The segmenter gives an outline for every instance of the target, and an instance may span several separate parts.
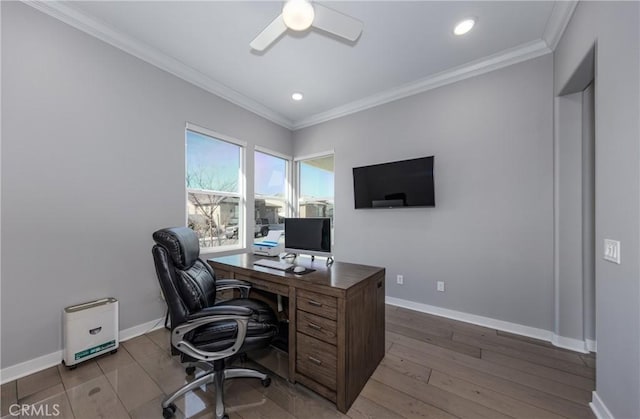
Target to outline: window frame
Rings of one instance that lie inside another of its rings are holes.
[[[204,247],[200,248],[201,253],[217,253],[235,250],[244,249],[246,246],[244,233],[247,227],[246,214],[246,155],[247,143],[238,139],[189,122],[185,124],[184,137],[184,168],[185,190],[184,200],[185,204],[185,226],[189,226],[189,193],[234,197],[238,198],[238,244]],[[215,191],[198,189],[188,187],[186,181],[188,170],[188,131],[220,141],[226,142],[235,145],[239,147],[238,192]]]

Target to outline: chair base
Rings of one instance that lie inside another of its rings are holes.
[[[176,410],[174,401],[188,392],[197,388],[205,384],[214,384],[216,397],[216,419],[224,419],[229,417],[225,414],[224,397],[224,382],[226,379],[241,378],[257,378],[261,380],[264,387],[268,387],[272,381],[268,375],[252,369],[244,368],[224,368],[224,363],[217,361],[212,365],[205,362],[198,362],[189,366],[188,368],[197,367],[205,371],[205,374],[186,384],[170,395],[165,398],[161,404],[164,418],[169,418],[173,416]]]

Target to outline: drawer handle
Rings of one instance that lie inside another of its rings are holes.
[[[308,323],[308,326],[311,328],[319,331],[322,330],[322,327],[313,323]]]
[[[322,361],[318,359],[311,356],[308,356],[308,359],[312,362],[318,365],[321,365],[322,363]]]
[[[317,307],[322,307],[322,303],[312,300],[308,300],[309,304]]]

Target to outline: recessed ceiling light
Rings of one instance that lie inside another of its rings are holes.
[[[291,94],[292,99],[296,101],[301,101],[303,98],[303,94],[298,92]]]
[[[461,35],[465,34],[470,31],[473,27],[475,23],[475,19],[471,18],[469,18],[460,22],[455,26],[454,30],[454,34],[457,35]]]

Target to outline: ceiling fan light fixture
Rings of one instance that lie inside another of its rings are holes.
[[[296,31],[302,31],[308,29],[311,25],[315,16],[315,14],[312,4],[307,0],[289,0],[283,7],[282,15],[285,25],[290,29]]]
[[[454,30],[454,34],[459,36],[465,34],[471,30],[475,24],[476,20],[473,18],[468,18],[461,21],[455,26]]]

